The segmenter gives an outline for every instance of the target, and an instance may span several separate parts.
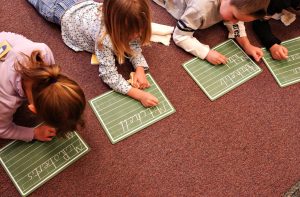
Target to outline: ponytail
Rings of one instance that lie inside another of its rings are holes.
[[[78,125],[80,126],[84,126],[84,122],[82,116],[86,103],[85,95],[77,83],[61,73],[61,69],[59,65],[45,65],[39,55],[39,51],[34,51],[28,61],[24,64],[16,64],[15,68],[21,75],[23,79],[32,81],[32,90],[33,103],[35,107],[37,115],[48,125],[56,128],[58,136],[64,136],[66,132],[76,130]]]

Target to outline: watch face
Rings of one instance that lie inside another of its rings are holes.
[[[8,45],[3,45],[0,49],[0,54],[1,54],[6,50],[7,46]]]
[[[0,42],[0,59],[3,57],[10,51],[11,47],[7,41],[2,41],[4,42]]]

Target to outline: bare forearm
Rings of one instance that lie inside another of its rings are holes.
[[[141,97],[141,95],[142,91],[140,89],[132,87],[128,92],[127,95],[132,98],[137,100],[140,101]]]
[[[142,73],[140,74],[145,73],[144,67],[140,66],[137,66],[136,69],[136,73]]]
[[[141,102],[141,104],[145,107],[149,107],[157,105],[159,101],[158,100],[156,97],[149,93],[139,89],[132,87],[127,94],[129,96]]]
[[[258,61],[262,58],[263,54],[263,53],[262,49],[252,45],[248,39],[247,37],[240,37],[236,38],[237,41],[241,46],[246,53],[251,56],[256,60],[254,61]]]
[[[246,37],[237,37],[235,38],[238,43],[240,44],[243,49],[244,49],[248,46],[250,45],[250,41],[249,41],[248,37],[244,36]]]

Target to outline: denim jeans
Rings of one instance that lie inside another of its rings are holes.
[[[67,10],[76,4],[88,0],[28,0],[28,1],[39,13],[41,15],[47,20],[56,24],[60,25],[61,23],[61,19],[63,15],[66,11]]]

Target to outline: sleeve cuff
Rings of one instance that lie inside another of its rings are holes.
[[[146,70],[150,69],[149,68],[148,64],[147,63],[147,62],[142,54],[138,54],[136,57],[132,57],[130,60],[135,70],[138,66],[144,67],[143,68]]]
[[[238,23],[234,24],[233,24],[229,22],[224,23],[226,26],[229,32],[228,37],[228,38],[245,37],[247,36],[244,24],[243,22],[239,21]]]
[[[274,37],[273,38],[267,41],[265,41],[264,45],[265,45],[267,49],[269,49],[275,44],[281,44],[281,42],[278,38]]]
[[[26,141],[28,142],[33,140],[34,136],[34,128],[21,127],[23,128],[20,130],[20,136],[19,136],[21,140]]]
[[[202,58],[200,59],[205,59],[207,55],[210,50],[209,46],[201,43],[194,37],[192,32],[184,32],[180,31],[176,26],[173,36],[173,39],[176,45],[182,48],[186,51],[192,54],[197,57]]]

